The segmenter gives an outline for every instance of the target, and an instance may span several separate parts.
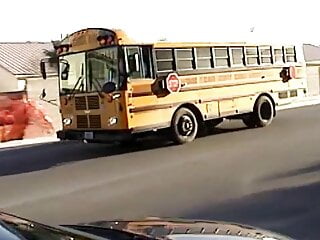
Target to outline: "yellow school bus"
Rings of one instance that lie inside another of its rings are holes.
[[[305,64],[296,46],[290,45],[253,44],[243,42],[231,43],[191,42],[170,42],[142,43],[133,41],[121,30],[90,28],[75,32],[64,39],[56,49],[59,59],[59,75],[60,103],[63,125],[63,129],[56,134],[61,139],[77,139],[95,142],[102,141],[130,141],[136,134],[163,130],[175,142],[180,144],[193,141],[205,128],[213,127],[225,119],[241,119],[249,127],[263,127],[269,125],[276,115],[276,105],[306,95]],[[41,61],[42,76],[45,78],[45,61]]]

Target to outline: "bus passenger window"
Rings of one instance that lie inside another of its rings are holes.
[[[193,68],[193,57],[192,48],[183,48],[179,49],[175,49],[176,53],[176,57],[177,69],[180,70],[192,70]]]
[[[295,49],[294,47],[286,47],[285,50],[285,56],[286,56],[285,58],[286,62],[296,62],[296,58]]]
[[[175,70],[174,59],[173,53],[173,49],[155,49],[156,65],[158,74],[160,72],[171,72]]]
[[[141,56],[138,47],[129,47],[131,48],[127,48],[127,72],[129,77],[132,78],[142,78],[143,76],[141,60]]]
[[[239,47],[235,48],[231,48],[231,62],[233,66],[243,66],[244,64],[244,59],[243,48]]]
[[[246,64],[250,66],[251,65],[255,66],[259,64],[259,60],[258,49],[257,47],[246,47]]]
[[[151,64],[152,60],[151,56],[152,56],[151,52],[151,48],[149,47],[142,47],[142,57],[144,73],[144,78],[152,78],[153,76],[152,72],[152,68]]]
[[[196,68],[199,69],[208,69],[212,68],[211,53],[211,51],[209,47],[198,47],[200,48],[195,48],[196,62]]]
[[[215,62],[215,66],[218,67],[227,67],[229,66],[229,62],[228,49],[225,47],[215,47],[214,50]]]
[[[152,78],[151,56],[151,48],[149,47],[128,47],[126,53],[127,51],[127,71],[128,75],[131,79],[148,78]]]
[[[284,62],[283,55],[283,49],[279,47],[280,48],[274,48],[274,63],[282,63]]]
[[[260,54],[261,58],[261,64],[272,64],[272,59],[271,46],[261,46],[263,47],[259,47]]]

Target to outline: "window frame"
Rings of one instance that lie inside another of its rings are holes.
[[[194,53],[194,57],[195,69],[199,70],[203,70],[214,69],[214,65],[212,59],[213,58],[212,53],[212,47],[208,46],[209,47],[194,47],[193,49]],[[198,57],[197,52],[199,51],[196,49],[201,49],[201,48],[205,49],[205,48],[209,50],[209,56],[205,57]],[[211,67],[198,67],[198,60],[209,60],[210,66]]]
[[[141,46],[137,46],[139,45],[135,46],[125,46],[124,51],[125,55],[125,59],[126,63],[125,62],[127,76],[130,80],[131,81],[137,79],[139,79],[144,78],[145,72],[144,65],[143,67],[142,60],[142,51]],[[133,49],[134,48],[138,49],[139,59],[140,75],[142,75],[140,78],[136,77],[132,78],[129,74],[129,65],[128,56],[128,52],[127,52],[129,48]]]
[[[154,48],[153,51],[154,60],[155,66],[155,70],[157,74],[169,73],[175,71],[176,71],[176,64],[175,57],[174,48]],[[158,51],[163,51],[166,50],[170,50],[172,55],[172,57],[170,60],[169,58],[163,59],[158,59],[156,53]],[[172,69],[168,70],[159,70],[159,66],[158,63],[160,62],[171,62],[172,64]]]
[[[274,64],[273,53],[273,51],[272,46],[267,45],[269,46],[261,45],[263,46],[259,46],[260,63],[260,65],[266,66],[270,66]],[[264,58],[270,58],[270,63],[264,63],[262,59]],[[262,51],[262,50],[266,50],[267,49],[270,51],[270,55],[263,54]]]
[[[230,58],[229,49],[228,51],[229,47],[227,46],[214,46],[213,48],[212,46],[212,51],[214,64],[214,68],[218,68],[219,69],[223,68],[227,68],[231,67],[230,62]],[[227,56],[225,57],[217,57],[216,54],[215,49],[226,49]],[[218,67],[217,62],[216,60],[218,59],[226,59],[227,61],[227,66],[219,66]]]
[[[245,67],[245,62],[244,60],[245,56],[244,51],[244,47],[242,46],[235,46],[237,47],[232,46],[231,47],[227,47],[229,48],[230,64],[231,67]],[[233,61],[233,55],[232,50],[238,50],[240,49],[242,53],[242,59],[241,57],[242,63],[243,64],[234,64]]]
[[[184,46],[170,47],[163,47],[153,48],[154,76],[163,76],[171,72],[177,72],[178,74],[185,75],[197,74],[215,72],[219,72],[219,70],[226,70],[229,68],[246,68],[267,67],[283,65],[285,63],[284,54],[284,45],[278,45],[267,44],[257,45],[236,44],[222,45],[209,45],[192,46],[182,47]],[[242,58],[243,64],[236,64],[233,60],[233,49],[242,50]],[[157,59],[156,55],[158,51],[170,51],[170,58]],[[170,69],[159,71],[159,62],[170,62]],[[188,68],[178,68],[179,61],[189,61]],[[183,55],[188,57],[178,57],[180,50],[188,50],[189,52]],[[295,52],[295,59],[297,62],[296,49],[294,45],[290,45],[285,48],[293,48]],[[202,48],[208,49],[202,52],[200,57],[198,54]],[[218,66],[217,62],[220,58],[223,65]],[[290,50],[288,56],[293,56],[292,50]],[[249,64],[249,60],[255,61],[253,64]],[[278,58],[278,62],[275,62],[276,58]],[[199,61],[204,60],[203,64]],[[200,67],[201,63],[204,67]],[[219,52],[220,48],[222,52]]]
[[[257,66],[261,65],[260,62],[259,51],[259,47],[257,46],[246,46],[244,47],[245,57],[245,66]],[[247,49],[251,49],[249,48],[255,48],[256,50],[256,54],[252,55],[251,55],[247,53]],[[249,58],[256,58],[257,62],[256,64],[249,64],[248,61]]]
[[[272,48],[273,60],[273,64],[276,65],[283,65],[285,63],[284,59],[284,55],[283,46],[273,46]],[[282,55],[281,56],[282,62],[280,62],[276,61],[276,57],[281,55],[277,54],[275,54],[275,50],[281,50]]]
[[[286,46],[282,47],[284,48],[284,57],[285,63],[292,63],[297,62],[297,59],[295,46]],[[287,49],[293,49],[293,53],[289,54],[291,53],[287,53]],[[287,57],[288,58],[289,57],[293,57],[294,59],[294,61],[288,61]]]
[[[195,69],[195,58],[194,51],[193,47],[187,48],[173,48],[175,61],[176,71],[191,71]],[[178,56],[178,52],[181,51],[185,51],[187,50],[191,52],[191,57],[185,58],[179,58]],[[191,60],[191,68],[179,68],[179,61],[185,62],[189,61],[190,62]]]

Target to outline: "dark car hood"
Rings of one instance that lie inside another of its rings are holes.
[[[210,236],[210,239],[226,239],[221,236],[228,236],[228,239],[263,239],[269,240],[276,239],[283,239],[287,240],[292,238],[287,237],[268,231],[256,228],[251,226],[234,223],[230,223],[217,221],[191,220],[174,219],[166,218],[148,218],[143,220],[137,220],[127,221],[123,220],[115,221],[99,221],[79,225],[86,226],[91,226],[101,228],[115,229],[159,239],[169,238],[172,239],[182,239],[182,235],[190,238],[190,235],[197,236],[201,235],[204,240],[206,236]],[[231,236],[237,237],[235,238],[231,238]]]
[[[124,220],[102,221],[72,225],[62,225],[58,227],[53,227],[22,218],[13,215],[0,212],[0,221],[9,222],[16,225],[33,226],[38,226],[46,229],[50,231],[62,231],[66,234],[71,233],[88,237],[91,239],[127,240],[137,239],[148,240],[162,239],[179,240],[223,240],[227,239],[232,240],[247,240],[252,239],[275,240],[289,240],[290,238],[264,230],[249,226],[240,224],[214,221],[176,219],[166,218],[149,218],[141,220],[132,220],[128,221]]]

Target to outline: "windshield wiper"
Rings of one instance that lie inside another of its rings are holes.
[[[75,95],[76,90],[78,89],[78,84],[80,87],[80,89],[81,87],[83,92],[84,82],[84,66],[82,62],[81,67],[81,74],[78,79],[74,87],[71,91],[69,98],[70,101]]]

